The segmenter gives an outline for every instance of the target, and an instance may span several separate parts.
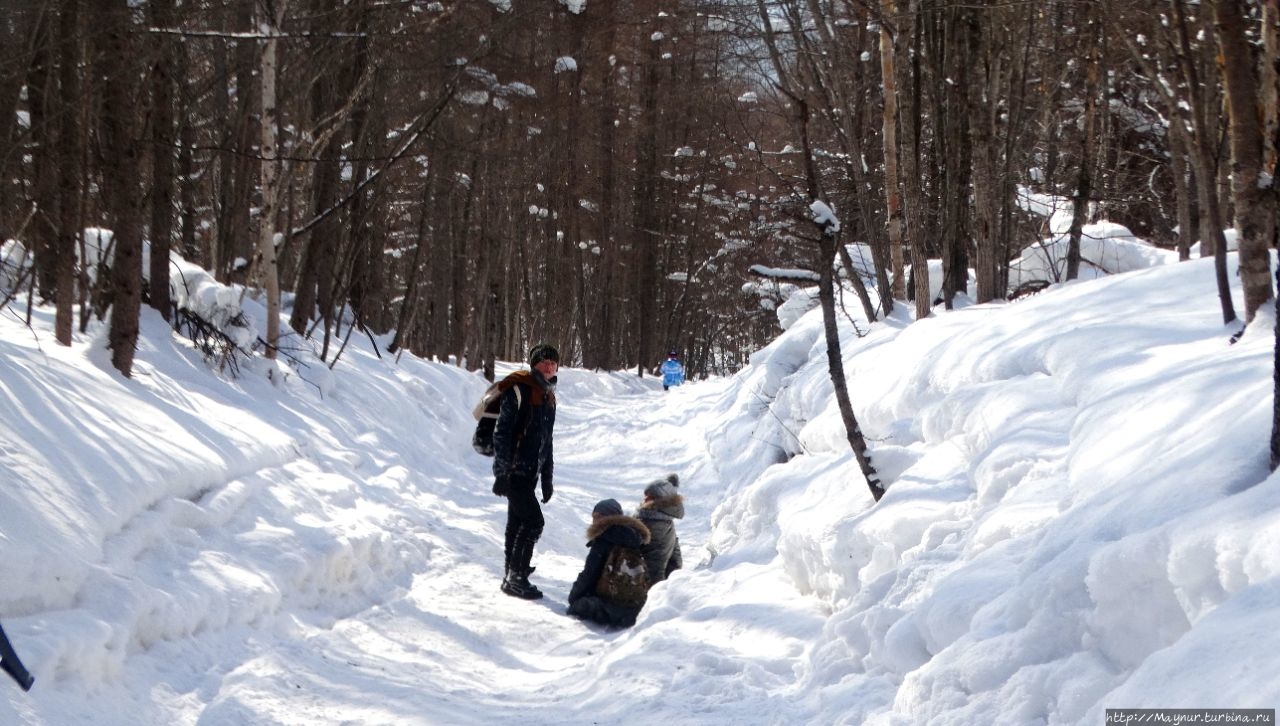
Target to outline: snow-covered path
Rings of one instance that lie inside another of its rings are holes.
[[[496,721],[512,718],[534,723],[589,723],[602,716],[625,720],[627,713],[657,714],[662,709],[651,707],[672,684],[670,651],[647,654],[633,640],[640,631],[610,631],[564,616],[566,594],[585,556],[584,535],[591,506],[602,497],[615,497],[629,509],[638,503],[643,484],[671,470],[682,474],[689,513],[678,528],[690,570],[707,561],[706,542],[714,501],[698,494],[722,489],[704,446],[711,407],[724,384],[715,382],[663,392],[623,376],[602,391],[598,377],[566,370],[560,393],[555,497],[543,508],[549,523],[534,560],[545,599],[525,603],[498,592],[505,502],[489,494],[488,460],[468,456],[461,481],[419,482],[417,490],[399,501],[414,508],[394,537],[412,537],[425,560],[407,585],[372,606],[334,620],[331,608],[283,615],[289,626],[247,635],[255,647],[228,660],[244,662],[201,688],[217,690],[195,702],[209,701],[197,723],[472,723],[479,712]],[[691,638],[695,628],[720,638],[708,622],[721,605],[716,605],[691,624],[673,624],[650,637],[660,644],[663,637]],[[643,614],[641,623],[660,625],[674,613],[668,608],[657,616]],[[676,705],[666,717],[678,722],[691,716],[687,707]],[[687,665],[715,667],[723,659],[708,648],[708,660]],[[710,710],[721,701],[718,688],[708,693]],[[756,632],[749,647],[769,649]],[[654,594],[655,609],[665,598],[665,586]],[[794,656],[800,647],[793,644],[782,651]]]
[[[555,494],[535,560],[544,601],[520,602],[498,592],[505,501],[490,494],[489,462],[470,451],[471,411],[485,381],[455,366],[349,348],[333,372],[315,361],[268,380],[262,360],[250,361],[239,378],[219,376],[149,311],[134,380],[110,370],[100,325],[69,349],[49,344],[50,312],[37,309],[33,326],[0,314],[0,621],[37,679],[33,691],[0,690],[0,725],[465,724],[514,720],[534,724],[864,723],[879,726],[990,723],[1094,724],[1112,707],[1273,707],[1280,695],[1265,656],[1274,650],[1280,513],[1280,475],[1266,473],[1274,342],[1269,309],[1234,345],[1217,315],[1211,258],[1057,289],[1016,304],[967,307],[912,324],[895,317],[861,339],[845,334],[854,401],[891,491],[874,507],[852,469],[830,389],[820,315],[804,314],[735,377],[662,392],[652,377],[562,370]],[[654,590],[634,629],[609,632],[563,616],[565,594],[581,565],[588,511],[603,496],[634,508],[645,483],[672,470],[680,475],[689,515],[678,525],[687,567]]]
[[[526,603],[499,593],[505,501],[490,494],[490,462],[470,451],[470,406],[485,382],[461,369],[408,359],[394,363],[352,349],[335,384],[290,381],[279,391],[250,371],[237,380],[217,381],[154,319],[133,381],[120,381],[106,367],[91,336],[78,351],[44,351],[18,334],[3,340],[7,400],[17,412],[4,432],[14,452],[39,452],[28,467],[61,491],[100,503],[41,504],[39,490],[10,491],[32,515],[6,526],[12,554],[0,576],[25,580],[30,593],[4,620],[39,684],[32,692],[0,703],[0,724],[454,724],[509,717],[532,723],[624,722],[637,712],[677,723],[724,712],[724,693],[738,695],[745,715],[794,677],[793,661],[820,627],[817,617],[797,617],[795,630],[773,633],[778,587],[792,588],[774,569],[721,584],[707,568],[711,516],[726,485],[706,446],[721,421],[714,410],[729,382],[712,380],[663,392],[656,379],[562,369],[556,443],[556,496],[543,508],[548,522],[534,558],[545,599]],[[606,496],[633,510],[646,483],[671,471],[680,474],[688,515],[678,526],[687,568],[655,591],[637,629],[611,632],[565,616],[565,597],[582,564],[590,508]],[[778,658],[764,676],[742,677],[762,653]],[[61,448],[38,422],[66,421]],[[60,551],[55,529],[75,531],[75,551]],[[684,703],[663,703],[660,694],[685,688]],[[798,612],[812,615],[818,604],[796,597]],[[48,570],[26,558],[26,552],[48,554]],[[97,507],[108,516],[84,519]]]

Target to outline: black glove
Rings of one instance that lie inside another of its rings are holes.
[[[541,484],[541,490],[543,495],[542,499],[542,503],[547,503],[552,498],[553,492],[553,487],[552,482],[548,479],[544,479]]]
[[[509,477],[506,475],[500,475],[495,477],[495,480],[492,489],[493,493],[498,496],[506,497],[509,493],[510,486],[509,481]]]

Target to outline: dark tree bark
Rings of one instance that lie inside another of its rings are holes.
[[[1210,130],[1217,127],[1211,120],[1211,111],[1205,97],[1208,92],[1202,84],[1199,69],[1190,43],[1191,29],[1184,11],[1184,0],[1172,0],[1175,29],[1179,50],[1177,58],[1185,81],[1189,88],[1194,148],[1193,158],[1201,213],[1201,235],[1202,255],[1210,250],[1214,257],[1215,276],[1224,324],[1234,321],[1236,317],[1227,271],[1227,252],[1216,186],[1215,140]]]
[[[1270,440],[1270,469],[1274,472],[1280,465],[1280,325],[1275,325],[1274,330],[1273,379],[1273,419]],[[1280,321],[1280,296],[1276,298],[1276,319]],[[1276,276],[1276,282],[1280,289],[1280,267],[1277,267]]]
[[[1180,261],[1190,260],[1190,248],[1195,237],[1195,227],[1193,220],[1194,191],[1188,177],[1190,172],[1187,163],[1188,140],[1186,130],[1181,117],[1176,107],[1171,107],[1169,130],[1170,146],[1170,166],[1175,188],[1178,230],[1177,239],[1177,248]]]
[[[883,90],[882,140],[885,163],[885,178],[886,226],[890,249],[891,299],[906,299],[904,249],[904,220],[902,208],[902,192],[897,131],[899,124],[898,77],[894,32],[901,34],[901,28],[891,32],[888,23],[898,15],[894,0],[882,0],[882,16],[879,29],[881,71]]]
[[[83,153],[84,143],[80,121],[82,110],[81,55],[80,0],[62,0],[59,24],[59,112],[61,117],[57,152],[59,184],[58,216],[54,249],[55,315],[55,337],[61,345],[71,346],[76,296],[76,263],[81,224],[80,212],[83,178]]]
[[[1097,139],[1097,109],[1101,70],[1100,66],[1101,28],[1087,8],[1087,16],[1085,32],[1086,60],[1084,98],[1084,122],[1075,191],[1072,202],[1072,220],[1069,233],[1065,279],[1074,280],[1078,278],[1081,259],[1081,243],[1082,229],[1087,219],[1093,188],[1093,167]]]
[[[170,269],[169,257],[171,252],[174,215],[175,162],[174,158],[175,138],[175,82],[171,74],[177,67],[174,37],[157,32],[149,36],[154,44],[154,61],[151,68],[152,112],[151,124],[152,138],[152,181],[149,274],[149,303],[167,320],[171,320]],[[158,28],[170,28],[174,22],[174,0],[151,0],[147,6],[149,23]]]
[[[131,376],[138,335],[141,297],[141,194],[138,188],[140,158],[135,128],[135,78],[128,60],[136,56],[131,40],[129,0],[100,0],[92,4],[94,11],[93,21],[98,29],[100,42],[96,60],[99,78],[105,79],[100,113],[103,141],[104,194],[113,235],[114,252],[111,265],[111,309],[108,341],[112,354],[112,365],[126,377]]]
[[[936,128],[935,139],[940,165],[937,187],[940,198],[940,226],[943,280],[941,286],[942,300],[947,310],[953,309],[955,296],[967,293],[969,264],[968,245],[970,238],[970,159],[969,106],[970,67],[968,63],[972,9],[946,8],[927,14],[924,37],[931,66],[930,107]]]
[[[999,271],[1001,262],[999,238],[999,182],[996,177],[996,159],[998,144],[996,137],[995,78],[998,74],[989,47],[991,40],[987,22],[988,12],[974,12],[969,17],[966,65],[971,69],[968,106],[971,152],[974,223],[975,267],[977,302],[982,303],[1005,297]]]
[[[22,146],[27,140],[18,122],[21,93],[28,79],[26,74],[20,71],[0,73],[0,239],[8,239],[14,234],[21,219],[25,219],[29,211],[22,199],[24,195],[20,180],[15,178],[23,156]],[[34,30],[43,12],[34,2],[25,2],[19,11],[0,15],[0,46],[6,49],[6,60],[16,69],[29,69],[37,35]]]
[[[37,289],[42,299],[51,299],[55,294],[55,260],[59,221],[57,180],[58,160],[56,152],[61,114],[57,105],[62,98],[57,90],[57,75],[55,66],[59,12],[51,5],[41,11],[35,28],[30,66],[27,75],[27,92],[34,180],[31,189],[34,212],[31,230],[34,275]]]
[[[1222,57],[1222,71],[1229,111],[1231,162],[1231,185],[1235,211],[1241,283],[1243,290],[1246,323],[1251,321],[1260,307],[1272,298],[1269,250],[1274,242],[1276,223],[1276,199],[1270,178],[1262,184],[1264,143],[1258,75],[1245,24],[1246,4],[1240,0],[1214,0],[1215,23]]]
[[[918,66],[910,51],[918,36],[918,12],[913,8],[899,15],[894,47],[895,52],[894,71],[897,77],[895,85],[897,94],[909,93],[909,103],[906,116],[899,111],[898,120],[899,153],[906,239],[912,263],[913,296],[916,320],[927,318],[931,314],[932,302],[926,243],[925,200],[921,163],[921,110]]]
[[[839,243],[837,237],[824,231],[819,246],[819,296],[823,314],[829,374],[836,394],[837,402],[845,428],[847,441],[874,500],[878,502],[883,496],[885,491],[872,464],[865,437],[854,413],[844,372],[835,305],[833,274],[836,247]]]

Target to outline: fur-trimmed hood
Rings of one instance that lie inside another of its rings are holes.
[[[683,519],[685,512],[682,495],[678,494],[645,501],[640,505],[636,515],[642,519]]]
[[[597,539],[624,546],[638,547],[650,542],[651,535],[647,526],[637,518],[625,515],[610,515],[595,520],[588,528],[586,534],[589,545]]]

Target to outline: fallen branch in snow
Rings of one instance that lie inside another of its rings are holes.
[[[190,340],[197,350],[201,351],[207,359],[215,364],[218,370],[229,370],[233,377],[239,376],[239,363],[236,353],[243,353],[233,340],[221,331],[219,327],[192,310],[184,307],[178,307],[174,319],[174,329]]]
[[[1029,280],[1018,286],[1009,296],[1010,301],[1037,294],[1048,288],[1052,283],[1046,280]]]

